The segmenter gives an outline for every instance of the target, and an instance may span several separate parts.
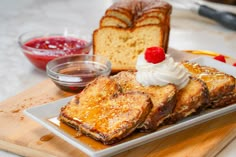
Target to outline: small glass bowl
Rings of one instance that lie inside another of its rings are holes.
[[[74,55],[62,57],[57,58],[49,62],[46,67],[47,74],[56,85],[62,90],[69,92],[77,93],[81,91],[86,85],[97,77],[103,75],[103,76],[107,76],[110,74],[111,70],[111,62],[104,57],[103,56],[84,54],[80,54],[82,55]]]
[[[56,32],[36,31],[27,32],[20,35],[18,39],[18,43],[24,54],[34,66],[45,71],[47,63],[53,59],[63,56],[77,54],[88,54],[91,49],[92,45],[92,39],[91,34],[84,32],[77,31],[73,30],[65,29],[65,30]]]

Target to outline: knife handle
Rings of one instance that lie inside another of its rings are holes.
[[[199,9],[198,11],[199,15],[212,19],[219,23],[225,27],[233,30],[236,30],[236,14],[228,12],[222,11],[218,11],[214,9],[204,5],[200,5]]]

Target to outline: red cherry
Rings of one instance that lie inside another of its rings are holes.
[[[234,65],[232,66],[236,66],[236,62],[232,64]]]
[[[226,63],[225,56],[221,55],[217,55],[219,56],[215,56],[214,59],[215,59],[222,62]]]
[[[145,57],[146,61],[150,63],[154,63],[154,64],[162,62],[164,59],[165,61],[165,54],[164,49],[160,47],[154,46],[155,47],[150,47],[146,49],[145,53]]]

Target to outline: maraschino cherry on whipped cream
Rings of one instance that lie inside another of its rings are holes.
[[[177,62],[175,62],[173,58],[169,55],[164,53],[164,50],[160,47],[149,47],[151,48],[147,48],[145,52],[140,54],[137,59],[136,67],[137,71],[136,76],[136,80],[144,86],[149,86],[156,85],[163,86],[168,84],[171,83],[176,85],[178,89],[180,89],[186,86],[189,81],[189,77],[190,75],[183,65]]]

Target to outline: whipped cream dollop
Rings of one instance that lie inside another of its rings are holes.
[[[190,75],[183,65],[178,62],[175,62],[173,58],[166,54],[166,58],[162,62],[155,64],[147,62],[144,57],[143,53],[138,56],[136,66],[137,72],[136,76],[136,80],[144,86],[148,86],[155,85],[163,86],[169,83],[171,83],[176,85],[178,89],[180,89],[186,86],[189,81],[189,77]]]

